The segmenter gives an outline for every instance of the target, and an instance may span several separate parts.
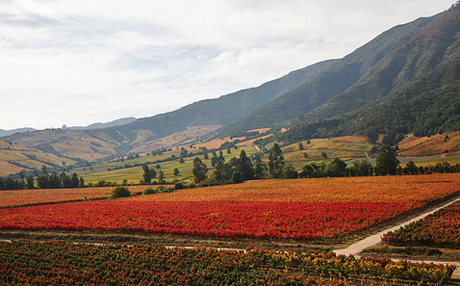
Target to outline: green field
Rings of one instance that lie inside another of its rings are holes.
[[[144,164],[147,162],[152,162],[169,158],[173,155],[177,158],[171,161],[158,163],[162,167],[158,169],[155,169],[156,163],[152,163],[148,165],[150,169],[154,169],[157,171],[157,178],[152,179],[157,182],[158,178],[158,172],[163,171],[165,176],[165,180],[169,182],[174,180],[187,181],[192,178],[193,160],[198,157],[207,165],[209,170],[208,173],[212,171],[211,160],[212,155],[211,152],[208,153],[209,159],[205,160],[201,154],[197,156],[193,155],[189,157],[184,158],[185,163],[180,163],[180,152],[175,151],[154,156],[150,155],[128,160],[96,165],[92,166],[92,171],[89,167],[74,169],[75,172],[84,178],[86,183],[92,183],[94,184],[101,180],[113,182],[120,184],[125,180],[130,184],[138,184],[143,178],[143,171],[142,166],[124,168],[113,170],[116,168],[123,167],[126,165]],[[231,154],[227,154],[227,150],[223,150],[223,155],[227,163],[232,157],[238,157],[242,149],[246,151],[247,157],[258,152],[252,145],[247,147],[240,147],[237,149],[231,149]],[[174,175],[174,169],[179,168],[179,175]]]

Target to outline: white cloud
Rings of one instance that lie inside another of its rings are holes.
[[[326,59],[343,57],[382,32],[396,25],[410,21],[420,16],[429,16],[448,8],[454,0],[392,0],[379,2],[359,0],[342,1],[336,0],[312,1],[291,0],[281,1],[255,0],[251,1],[235,0],[158,1],[138,0],[129,1],[109,0],[67,0],[63,1],[45,0],[2,0],[0,4],[0,93],[1,99],[0,128],[7,129],[28,126],[40,128],[90,124],[97,121],[107,121],[128,116],[142,117],[173,110],[200,99],[212,98],[247,87],[256,86],[294,70]]]

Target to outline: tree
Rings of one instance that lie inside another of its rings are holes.
[[[208,170],[206,165],[197,157],[196,157],[193,162],[194,166],[192,170],[192,174],[193,172],[195,182],[198,183],[205,180],[207,177],[207,172]]]
[[[284,163],[284,158],[282,155],[282,151],[278,144],[276,143],[275,143],[269,156],[269,172],[273,178],[280,178],[282,174],[282,170]]]
[[[39,188],[44,189],[48,188],[49,186],[49,175],[47,169],[45,165],[43,165],[41,169],[41,171],[42,175],[38,175],[37,171],[36,173],[37,179],[37,184]]]
[[[118,187],[113,190],[110,198],[113,199],[119,198],[122,197],[129,197],[131,194],[127,187]]]
[[[26,177],[27,189],[33,189],[35,188],[34,184],[34,180],[33,176],[30,175]]]
[[[185,160],[181,157],[179,161],[180,165],[181,164],[185,163]]]
[[[328,157],[326,152],[322,152],[321,155],[324,159],[327,159]]]
[[[264,170],[266,170],[266,166],[262,163],[261,157],[262,156],[258,155],[255,160],[255,174],[254,174],[256,179],[261,179],[263,176]]]
[[[175,168],[173,173],[174,173],[175,176],[178,176],[179,174],[180,173],[178,168]]]
[[[397,158],[397,155],[396,148],[392,147],[388,145],[383,145],[383,146],[379,148],[378,154],[376,160],[376,168],[377,172],[381,175],[395,175],[400,162]]]
[[[220,158],[216,156],[216,155],[215,153],[211,159],[211,163],[212,167],[215,167],[219,159]]]
[[[148,166],[149,165],[144,165],[143,168],[144,174],[143,172],[143,177],[144,181],[146,184],[150,184],[151,182],[151,178],[152,180],[150,170]]]
[[[364,135],[367,141],[371,144],[376,144],[377,141],[379,136],[378,132],[376,128],[368,128],[364,133]]]
[[[225,164],[225,159],[221,153],[217,161],[216,167],[213,173],[213,178],[218,182],[225,182],[231,179],[232,177],[232,165],[236,165],[236,163],[229,164]]]
[[[282,171],[282,178],[290,179],[299,177],[298,176],[298,173],[294,167],[293,168],[292,164],[289,164],[285,166]]]
[[[71,187],[74,188],[78,188],[80,181],[77,174],[74,172],[71,177]]]
[[[164,184],[165,183],[165,179],[163,178],[165,178],[164,173],[164,171],[160,171],[158,172],[159,176],[158,174],[159,181],[157,181],[161,184]]]
[[[85,186],[85,183],[83,177],[80,177],[79,187],[80,186],[82,188],[86,187]]]
[[[243,180],[250,180],[254,179],[254,171],[251,160],[247,157],[246,153],[243,149],[240,153],[240,156],[238,162],[238,168],[241,173]]]
[[[300,151],[304,150],[304,147],[301,141],[300,143],[299,141],[298,146],[298,147]]]
[[[327,176],[334,177],[343,177],[345,174],[346,169],[347,165],[346,163],[338,158],[335,158],[333,161],[326,166],[326,170],[325,171]]]
[[[411,174],[415,175],[419,173],[419,170],[415,163],[412,161],[410,161],[406,163],[406,167],[408,171],[409,174]]]
[[[361,176],[369,176],[373,174],[373,167],[371,163],[366,159],[361,159],[363,160],[357,160],[353,161],[351,168],[352,175]]]

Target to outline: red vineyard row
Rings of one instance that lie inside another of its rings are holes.
[[[102,201],[80,202],[0,210],[0,229],[89,230],[158,233],[201,236],[268,238],[288,238],[313,240],[331,238],[338,238],[350,233],[364,229],[410,211],[414,208],[421,207],[423,203],[412,204],[381,202],[231,202],[225,201],[211,202],[207,201],[195,202],[191,201],[159,202]]]
[[[382,240],[387,243],[395,245],[415,245],[430,246],[445,247],[460,248],[460,202],[457,202],[429,216],[422,220],[413,223],[394,232],[391,232],[385,235]]]

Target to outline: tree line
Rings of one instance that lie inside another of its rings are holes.
[[[19,172],[20,179],[14,179],[9,177],[5,178],[0,178],[0,190],[12,190],[33,189],[37,188],[44,189],[71,188],[76,188],[85,187],[85,183],[83,178],[78,176],[76,173],[68,174],[64,171],[60,173],[55,172],[49,173],[45,165],[43,165],[40,174],[38,171],[34,171],[35,176],[29,175],[26,176],[24,171]]]

